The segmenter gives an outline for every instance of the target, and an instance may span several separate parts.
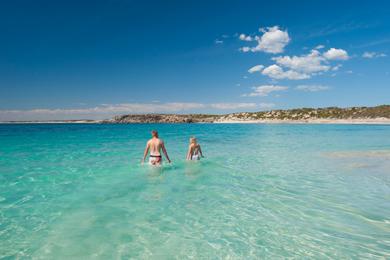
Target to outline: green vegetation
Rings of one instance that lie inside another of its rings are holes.
[[[283,110],[276,110],[256,112],[246,112],[221,115],[195,114],[189,114],[185,115],[177,114],[160,114],[124,115],[115,117],[111,120],[104,121],[107,123],[195,123],[204,122],[209,123],[217,121],[222,121],[237,120],[241,121],[254,120],[304,120],[327,119],[368,119],[385,118],[390,119],[390,105],[380,105],[382,106],[370,107],[360,107],[340,108],[336,107],[318,108],[306,108]]]
[[[386,118],[390,119],[390,105],[382,105],[375,107],[362,107],[340,108],[336,107],[318,108],[305,108],[285,110],[274,110],[261,112],[243,113],[235,113],[227,115],[222,116],[223,119],[256,120],[298,120],[321,119],[363,119]]]

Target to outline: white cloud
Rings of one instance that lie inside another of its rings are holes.
[[[253,41],[253,38],[251,36],[243,34],[240,34],[239,37],[240,40],[245,41]]]
[[[268,109],[273,107],[276,105],[273,103],[260,103],[259,106],[259,108],[264,109]]]
[[[258,29],[263,33],[262,37],[256,35],[254,39],[257,41],[257,46],[253,47],[243,47],[240,49],[244,52],[252,51],[253,52],[258,52],[260,51],[268,53],[272,53],[274,54],[283,52],[286,45],[290,42],[290,38],[287,31],[280,30],[278,26],[272,26],[274,27],[269,27],[265,29],[264,28]],[[241,34],[239,39],[246,39],[245,34]],[[251,36],[250,40],[252,41],[253,39]]]
[[[249,47],[243,47],[239,49],[240,51],[244,52],[248,52],[252,49]]]
[[[281,67],[275,64],[267,67],[262,71],[262,74],[274,79],[286,79],[297,80],[310,78],[310,75],[303,73],[301,73],[291,70],[284,71]]]
[[[269,53],[280,53],[284,51],[284,47],[290,42],[289,34],[285,31],[280,30],[278,26],[273,26],[275,27],[269,27],[265,32],[260,38],[257,38],[259,44],[255,47],[254,51],[263,51]]]
[[[255,103],[217,103],[205,104],[207,103],[176,102],[164,103],[153,102],[149,103],[135,103],[113,104],[103,104],[99,106],[88,108],[60,109],[42,109],[20,110],[0,110],[0,121],[35,120],[59,120],[82,119],[99,119],[110,118],[116,115],[127,114],[154,113],[178,113],[188,111],[214,109],[219,110],[250,109],[261,108],[261,106]]]
[[[376,53],[374,52],[364,52],[362,56],[364,58],[374,58]]]
[[[331,48],[326,53],[322,53],[316,49],[311,50],[311,52],[305,55],[297,56],[280,56],[274,57],[271,59],[277,63],[267,67],[262,70],[262,74],[267,76],[273,79],[284,79],[297,80],[306,79],[310,78],[315,75],[319,75],[323,73],[331,70],[336,71],[343,65],[338,63],[335,67],[331,65],[331,60],[344,60],[348,58],[348,55],[346,51],[339,49]]]
[[[348,53],[345,50],[341,49],[331,48],[326,52],[325,52],[323,56],[327,59],[330,60],[345,60],[349,59]]]
[[[252,92],[248,94],[244,94],[241,96],[247,97],[264,96],[268,96],[271,92],[282,91],[286,90],[289,88],[284,86],[270,85],[263,85],[261,86],[253,87],[253,92]]]
[[[336,71],[343,65],[339,64],[334,66],[330,62],[337,60],[349,60],[348,52],[342,49],[331,48],[326,51],[321,51],[326,47],[323,45],[318,45],[307,54],[298,56],[283,56],[273,57],[272,60],[276,63],[264,68],[264,65],[258,65],[253,67],[248,70],[249,73],[260,72],[264,75],[276,80],[284,79],[297,80],[307,79],[313,76],[322,74],[328,71]],[[239,35],[239,38],[244,41],[250,41],[254,40],[258,42],[255,47],[245,46],[240,48],[240,51],[245,52],[256,52],[260,51],[275,54],[283,52],[286,45],[290,42],[290,38],[288,34],[287,30],[283,31],[277,26],[272,27],[262,28],[258,30],[263,33],[261,36],[250,37],[244,34]]]
[[[342,65],[343,64],[339,64],[337,65],[331,68],[333,69],[330,70],[334,71],[338,71],[340,67],[341,69]]]
[[[250,73],[259,72],[265,67],[262,65],[257,65],[252,67],[247,71]]]
[[[276,63],[280,65],[301,73],[313,73],[325,71],[329,70],[330,66],[324,64],[325,58],[321,55],[319,51],[313,49],[309,54],[301,56],[284,56],[276,57],[272,58]]]
[[[251,108],[255,108],[259,106],[255,103],[213,103],[215,104],[210,104],[210,107],[215,109],[228,110],[234,109]]]
[[[215,44],[223,44],[223,40],[220,40],[216,39],[215,42]]]
[[[329,87],[320,85],[300,85],[295,88],[297,90],[298,90],[306,92],[315,92],[327,90],[329,89]]]
[[[382,57],[386,57],[387,55],[383,53],[369,52],[364,52],[362,55],[363,58],[375,58]]]

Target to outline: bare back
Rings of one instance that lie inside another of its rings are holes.
[[[203,157],[202,151],[200,145],[197,143],[191,143],[189,146],[189,148],[187,154],[187,160],[198,160],[202,157]]]
[[[170,160],[163,141],[162,140],[158,138],[158,134],[157,131],[153,130],[152,133],[152,139],[151,139],[147,142],[146,149],[145,147],[143,158],[141,162],[144,163],[145,159],[149,152],[150,152],[150,154],[149,163],[153,165],[161,165],[162,158],[161,154],[161,150],[170,164]]]
[[[162,140],[158,138],[153,138],[148,141],[148,145],[150,149],[150,154],[153,155],[157,155],[157,156],[161,155],[161,151],[163,144]]]
[[[199,150],[200,146],[199,144],[191,144],[190,146],[190,150],[191,156],[193,155],[197,155],[199,154]]]

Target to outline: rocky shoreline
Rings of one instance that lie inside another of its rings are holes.
[[[342,123],[346,124],[351,123],[365,123],[390,124],[390,105],[383,105],[374,107],[362,107],[340,108],[335,107],[323,108],[307,108],[284,110],[276,110],[257,112],[250,112],[234,113],[222,115],[192,114],[133,114],[117,116],[109,120],[103,120],[102,123],[178,123]]]
[[[256,112],[246,112],[225,114],[221,115],[201,114],[132,114],[116,116],[111,119],[103,120],[66,120],[44,121],[28,121],[0,122],[1,123],[60,123],[111,124],[157,123],[288,123],[297,124],[301,123],[312,124],[390,124],[390,105],[382,105],[374,107],[360,107],[340,108],[336,107],[320,108],[307,108],[283,110],[275,110]]]
[[[213,123],[218,120],[222,116],[215,115],[193,114],[181,115],[183,114],[131,114],[127,115],[117,116],[112,119],[108,120],[104,120],[103,123]]]

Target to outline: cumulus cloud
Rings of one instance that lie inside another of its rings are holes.
[[[243,47],[239,49],[239,50],[243,52],[247,52],[251,51],[251,48],[249,47]]]
[[[348,54],[345,50],[341,49],[331,48],[326,52],[325,52],[323,56],[327,59],[330,60],[348,60],[349,58]]]
[[[266,96],[268,96],[271,92],[284,91],[288,89],[288,87],[275,85],[260,85],[262,86],[253,87],[252,90],[253,90],[252,92],[247,94],[243,94],[242,96],[247,97]]]
[[[223,40],[220,40],[216,39],[215,42],[215,44],[223,44]]]
[[[325,46],[323,45],[318,45],[313,49],[318,49],[316,50],[321,49],[325,48]]]
[[[300,73],[296,71],[290,70],[285,71],[279,66],[274,64],[267,67],[262,71],[262,74],[267,76],[273,79],[286,79],[295,80],[306,79],[310,77],[309,75],[304,73]]]
[[[247,109],[252,109],[261,108],[261,105],[254,103],[207,103],[175,102],[164,103],[152,102],[150,103],[135,103],[113,104],[103,104],[99,106],[88,108],[62,109],[42,109],[20,110],[0,110],[0,121],[35,120],[59,120],[82,119],[99,119],[110,118],[116,115],[125,114],[156,113],[178,113],[188,111],[207,109],[224,110]]]
[[[264,67],[263,65],[257,65],[252,67],[247,71],[250,73],[260,72]]]
[[[257,41],[257,45],[253,47],[243,47],[240,49],[244,52],[258,52],[260,51],[274,54],[283,52],[286,45],[290,42],[290,38],[287,31],[280,30],[278,26],[272,26],[274,27],[262,28],[259,30],[264,33],[260,36],[257,36],[248,38],[248,40],[253,41],[253,40]],[[247,40],[247,36],[245,34],[241,34],[240,37],[241,40]]]
[[[342,60],[349,60],[349,55],[345,49],[331,48],[326,51],[324,50],[325,46],[323,45],[318,45],[308,53],[304,55],[282,56],[273,57],[272,61],[276,62],[266,67],[262,65],[258,65],[248,69],[248,73],[260,72],[264,75],[276,80],[286,79],[293,80],[301,80],[310,78],[328,71],[337,71],[342,65],[340,64],[332,65],[333,61]],[[257,41],[257,46],[245,46],[238,49],[243,52],[256,52],[260,51],[275,54],[282,53],[286,45],[290,42],[290,38],[288,34],[287,30],[282,30],[277,26],[272,27],[262,28],[258,30],[264,34],[251,37],[244,34],[239,35],[239,39],[245,41]],[[375,56],[375,53],[363,54],[363,57],[370,58]]]
[[[371,58],[386,57],[387,55],[383,53],[371,52],[364,52],[362,55],[363,58],[367,58],[369,59]]]
[[[321,74],[328,71],[335,71],[339,69],[343,64],[338,64],[334,66],[330,65],[332,60],[343,60],[348,59],[348,55],[346,51],[339,49],[332,48],[327,51],[323,53],[316,49],[311,50],[308,54],[297,56],[278,56],[271,58],[276,64],[271,65],[263,69],[261,73],[273,79],[282,79],[299,80],[311,78],[312,76]]]
[[[272,58],[278,64],[282,66],[293,70],[302,73],[313,73],[325,71],[329,70],[330,66],[325,64],[324,65],[325,58],[321,55],[319,51],[313,49],[309,54],[301,56],[283,56]]]
[[[245,41],[253,41],[253,38],[251,36],[243,34],[240,34],[239,37],[240,40]]]
[[[329,87],[320,85],[298,85],[295,89],[300,91],[309,92],[313,92],[324,91],[329,89]]]

